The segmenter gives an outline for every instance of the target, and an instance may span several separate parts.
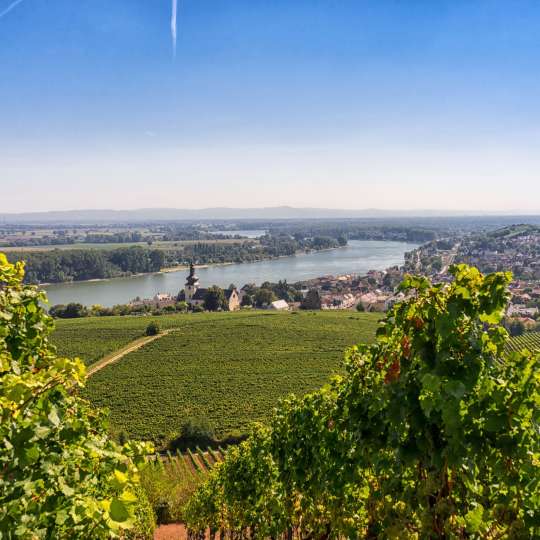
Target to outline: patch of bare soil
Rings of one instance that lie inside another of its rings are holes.
[[[187,535],[186,530],[184,525],[180,524],[169,524],[165,525],[162,525],[157,528],[154,533],[154,540],[187,540]]]

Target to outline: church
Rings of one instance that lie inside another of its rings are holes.
[[[204,301],[208,289],[199,287],[199,279],[195,274],[195,269],[193,264],[190,264],[190,271],[187,277],[184,290],[179,294],[178,299],[180,301],[184,301],[191,307],[200,306],[204,307]],[[240,299],[239,294],[236,288],[224,290],[228,311],[235,311],[240,309]]]

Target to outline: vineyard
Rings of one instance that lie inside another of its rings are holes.
[[[276,313],[256,311],[250,312],[212,314],[208,313],[159,317],[160,327],[172,330],[169,334],[107,367],[90,378],[85,393],[92,403],[110,408],[112,428],[116,432],[125,432],[129,437],[154,441],[160,448],[178,435],[182,423],[188,418],[206,418],[212,424],[218,437],[246,432],[252,421],[268,419],[279,398],[291,393],[302,394],[315,389],[328,382],[332,374],[342,370],[343,350],[357,342],[372,342],[378,325],[379,315],[350,312],[326,312]],[[112,317],[108,318],[89,318],[72,321],[59,321],[55,342],[62,353],[82,357],[88,363],[99,355],[98,348],[105,353],[117,347],[115,340],[126,342],[142,334],[149,321],[148,317]]]
[[[526,349],[530,351],[540,351],[540,332],[530,332],[528,333],[524,333],[523,335],[514,337],[509,341],[507,345],[507,349],[511,351],[519,351],[523,349]]]
[[[456,279],[444,288],[418,276],[406,279],[402,287],[406,292],[415,291],[410,301],[396,305],[378,330],[375,343],[351,348],[346,352],[346,374],[321,390],[302,396],[291,396],[281,402],[268,424],[256,427],[247,441],[230,449],[224,463],[214,468],[189,499],[183,513],[189,538],[250,538],[380,538],[416,540],[420,538],[463,539],[531,539],[540,537],[540,491],[538,427],[540,423],[538,382],[540,354],[523,350],[509,354],[505,349],[508,337],[501,325],[510,273],[482,275],[474,268],[459,264],[450,270]]]
[[[215,464],[220,463],[225,459],[227,450],[220,447],[216,449],[209,447],[205,450],[197,447],[184,453],[179,451],[156,455],[153,459],[149,460],[147,467],[142,471],[141,482],[150,503],[154,509],[159,523],[170,523],[182,521],[182,509],[189,497],[203,481],[207,480],[208,474]]]
[[[105,356],[121,348],[144,334],[145,329],[149,322],[149,318],[132,316],[126,317],[117,316],[104,318],[92,317],[76,319],[60,319],[55,321],[55,330],[52,336],[52,340],[60,356],[72,357],[79,357],[88,366]],[[185,317],[181,315],[159,316],[160,325],[164,329],[182,325]]]

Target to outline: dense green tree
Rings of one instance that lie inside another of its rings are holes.
[[[277,299],[276,295],[274,293],[271,289],[260,287],[256,292],[253,299],[256,307],[260,308],[264,307],[268,305]]]
[[[319,291],[316,289],[310,289],[301,303],[301,309],[310,310],[317,310],[321,309],[321,299]]]
[[[209,288],[208,288],[204,298],[204,306],[206,310],[211,311],[216,311],[226,309],[227,303],[223,289],[215,285]]]

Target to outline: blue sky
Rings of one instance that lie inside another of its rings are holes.
[[[172,0],[22,0],[0,18],[0,186],[0,212],[98,207],[103,208],[295,205],[352,208],[420,208],[540,211],[540,2],[536,1],[238,0],[178,0],[177,55],[173,59],[170,26]],[[14,4],[11,0],[0,0],[0,14]]]

